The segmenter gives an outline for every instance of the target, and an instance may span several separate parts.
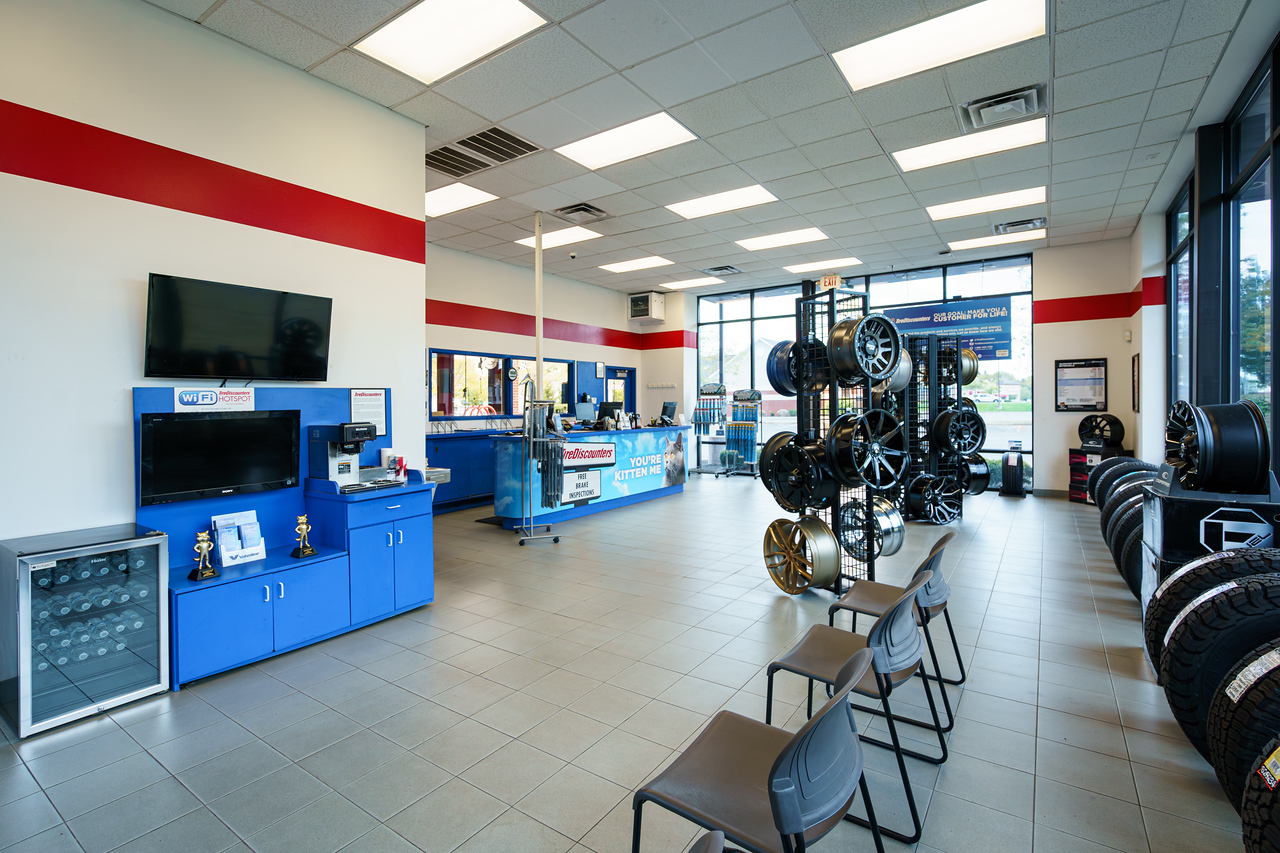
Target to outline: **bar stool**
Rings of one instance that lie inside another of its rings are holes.
[[[794,672],[809,679],[809,713],[812,713],[812,694],[814,681],[833,686],[851,656],[865,649],[873,652],[873,665],[852,688],[853,693],[879,701],[884,710],[891,741],[887,743],[864,736],[860,740],[894,750],[913,824],[913,835],[881,827],[883,834],[911,845],[920,839],[922,826],[905,761],[907,755],[936,764],[946,762],[948,750],[929,679],[922,680],[940,746],[940,756],[931,756],[902,748],[888,698],[895,687],[907,681],[924,666],[923,655],[925,645],[913,611],[916,596],[932,577],[932,572],[921,571],[865,635],[821,625],[812,626],[801,641],[767,668],[766,722],[771,722],[774,674],[779,670]],[[862,819],[850,816],[850,820],[865,825]]]

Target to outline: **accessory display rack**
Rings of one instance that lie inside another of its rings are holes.
[[[733,392],[730,419],[726,425],[725,438],[725,473],[757,477],[758,446],[761,418],[762,394],[756,389],[745,389]]]
[[[726,422],[726,404],[727,392],[724,384],[708,383],[701,386],[693,418],[695,441],[695,465],[689,473],[705,474],[709,473],[717,475],[728,472],[725,465],[704,465],[702,459],[702,445],[704,437],[723,436]],[[717,446],[720,442],[707,441],[710,446]]]
[[[522,428],[521,493],[521,522],[517,530],[520,535],[519,544],[523,546],[526,542],[549,539],[556,543],[560,541],[559,534],[551,534],[551,524],[534,524],[533,517],[532,464],[536,464],[541,476],[541,507],[546,508],[558,508],[563,479],[563,448],[566,437],[548,431],[547,422],[554,410],[555,401],[533,400],[534,384],[527,377],[522,384],[524,399],[524,416]],[[535,528],[545,528],[545,534],[534,534]]]

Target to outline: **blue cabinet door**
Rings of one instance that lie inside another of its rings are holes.
[[[446,468],[451,471],[450,482],[436,485],[435,501],[442,503],[466,498],[470,492],[470,472],[467,460],[470,441],[465,439],[428,441],[428,461],[434,467]]]
[[[430,514],[397,520],[393,525],[396,537],[395,560],[395,608],[398,610],[427,603],[434,598],[434,563],[433,518]]]
[[[176,631],[174,650],[177,656],[177,683],[184,683],[270,654],[273,648],[273,606],[276,596],[265,580],[244,580],[173,596]]]
[[[393,539],[394,527],[390,522],[348,530],[350,570],[351,622],[358,624],[392,612],[396,607],[394,583],[395,553]]]
[[[275,604],[275,622],[274,626],[275,650],[282,650],[297,646],[351,625],[348,559],[344,557],[306,565],[270,576],[272,596]]]
[[[494,439],[486,437],[472,439],[468,442],[470,475],[470,494],[474,497],[492,497],[495,491],[494,480],[495,469],[494,460]]]

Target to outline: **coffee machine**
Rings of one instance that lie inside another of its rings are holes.
[[[357,422],[337,424],[317,424],[308,426],[309,476],[314,479],[330,480],[337,484],[340,492],[355,490],[346,487],[360,487],[360,471],[359,456],[366,442],[376,440],[376,428],[373,423]]]

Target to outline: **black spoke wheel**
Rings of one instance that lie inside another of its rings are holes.
[[[772,483],[771,493],[782,508],[790,512],[802,512],[805,508],[822,509],[833,506],[838,498],[840,484],[827,469],[825,464],[826,450],[821,444],[805,446],[791,440],[772,450],[769,456],[770,479],[766,484]]]
[[[1080,422],[1078,428],[1078,434],[1081,441],[1099,443],[1107,447],[1121,447],[1125,435],[1125,431],[1122,423],[1118,417],[1110,414],[1088,414]]]
[[[900,483],[908,470],[909,458],[906,449],[906,436],[901,424],[892,414],[882,409],[874,409],[861,416],[843,415],[832,422],[826,442],[826,458],[836,479],[843,485],[854,488],[864,486],[876,492],[882,492]]]
[[[952,478],[921,475],[912,482],[908,489],[908,505],[917,516],[936,524],[947,524],[959,517],[962,506],[962,491],[958,483]]]
[[[833,508],[838,504],[840,487],[840,482],[833,474],[825,444],[820,441],[804,445],[804,450],[813,462],[818,476],[809,483],[806,498],[806,506],[811,509],[820,510]]]
[[[967,494],[976,495],[984,493],[989,488],[991,472],[988,460],[974,452],[962,460],[959,469],[959,480],[962,488]]]
[[[775,391],[782,396],[791,397],[796,396],[796,388],[790,372],[791,358],[791,351],[794,345],[794,341],[779,341],[771,350],[766,360],[766,377]]]
[[[776,478],[776,452],[795,438],[795,433],[787,432],[780,432],[775,434],[766,441],[760,451],[758,468],[761,479],[766,488],[772,493],[775,489]]]
[[[980,450],[985,443],[986,435],[986,424],[977,412],[961,408],[947,410],[939,415],[932,426],[932,438],[943,451],[966,457]]]
[[[787,373],[794,388],[810,394],[820,393],[827,385],[828,352],[825,344],[814,338],[810,338],[802,343],[796,344],[791,347],[788,354]]]
[[[1266,488],[1270,459],[1269,441],[1265,418],[1257,405],[1250,399],[1234,403],[1203,406],[1194,406],[1184,401],[1177,401],[1171,410],[1166,424],[1165,462],[1176,469],[1180,481],[1185,489],[1221,492],[1260,493]]]
[[[840,381],[853,382],[864,376],[875,382],[890,378],[898,368],[901,355],[901,340],[898,330],[891,320],[881,314],[869,314],[861,318],[842,320],[833,326],[829,337],[831,365]]]

